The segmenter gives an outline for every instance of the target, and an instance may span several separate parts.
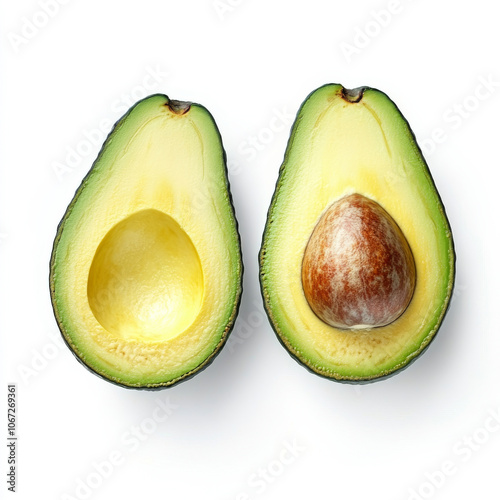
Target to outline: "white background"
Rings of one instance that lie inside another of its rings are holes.
[[[345,498],[381,500],[499,498],[500,425],[492,417],[500,412],[500,338],[498,324],[498,195],[500,84],[498,15],[488,0],[477,0],[471,5],[451,1],[369,0],[345,2],[267,0],[126,1],[29,0],[3,3],[0,12],[1,46],[0,128],[1,193],[0,200],[2,409],[0,437],[6,435],[6,383],[18,385],[18,499],[120,498],[235,499]],[[259,291],[257,256],[266,215],[294,113],[309,92],[328,81],[351,87],[366,85],[384,90],[401,108],[424,150],[453,227],[458,261],[455,295],[440,333],[427,352],[410,367],[389,380],[361,386],[343,385],[315,376],[291,359],[276,339],[264,315]],[[112,125],[135,100],[158,91],[172,98],[202,103],[212,112],[221,132],[230,165],[230,181],[241,234],[245,266],[243,301],[232,338],[213,364],[194,378],[171,389],[155,392],[126,390],[103,381],[83,368],[61,343],[49,299],[48,264],[57,225]],[[3,479],[8,468],[5,442],[0,458]],[[8,497],[6,479],[1,480],[0,489]],[[249,137],[257,137],[257,146],[250,146]]]

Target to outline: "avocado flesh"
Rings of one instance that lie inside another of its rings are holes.
[[[346,92],[341,85],[329,84],[314,91],[301,106],[294,124],[269,212],[260,255],[261,269],[261,284],[265,306],[275,332],[293,357],[317,374],[333,379],[353,382],[374,380],[388,375],[404,367],[424,350],[438,330],[448,306],[453,288],[455,259],[451,231],[439,196],[427,166],[408,124],[395,105],[384,93],[367,87]],[[335,328],[325,323],[313,312],[305,297],[301,280],[301,268],[305,250],[318,221],[330,205],[343,197],[355,193],[375,201],[389,213],[401,229],[411,249],[415,263],[417,277],[412,299],[403,314],[393,322],[385,326],[360,330]]]
[[[224,152],[218,130],[209,112],[200,105],[169,100],[166,95],[154,95],[139,102],[118,122],[106,141],[94,165],[82,183],[59,226],[52,253],[50,282],[54,312],[64,338],[79,360],[96,373],[111,381],[124,386],[149,388],[169,386],[196,373],[213,359],[224,343],[235,320],[241,293],[242,265],[238,231],[230,196]]]

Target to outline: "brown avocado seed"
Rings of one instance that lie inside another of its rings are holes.
[[[302,283],[305,296],[311,308],[320,319],[331,326],[344,329],[357,329],[379,327],[392,323],[405,311],[413,296],[416,280],[416,271],[414,259],[408,243],[400,228],[389,214],[377,203],[359,194],[352,194],[337,200],[325,211],[313,231],[305,250],[302,266]]]

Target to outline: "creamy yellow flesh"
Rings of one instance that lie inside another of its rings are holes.
[[[56,314],[66,338],[80,358],[97,372],[125,385],[154,385],[172,381],[197,367],[216,350],[233,318],[240,291],[241,267],[237,231],[228,192],[222,149],[217,131],[209,114],[202,107],[194,106],[185,114],[176,114],[169,109],[164,96],[155,96],[139,104],[115,131],[68,212],[55,247],[52,269],[53,291]]]
[[[289,146],[270,214],[272,222],[266,229],[262,262],[262,281],[267,306],[278,334],[293,353],[317,372],[338,378],[368,378],[392,371],[403,364],[431,339],[444,314],[453,282],[453,253],[450,232],[438,197],[405,122],[387,98],[376,91],[366,91],[360,103],[349,103],[340,98],[341,86],[329,86],[318,90],[303,107]],[[316,316],[309,306],[303,292],[301,278],[301,265],[307,242],[322,213],[339,198],[356,192],[377,201],[394,219],[402,230],[412,250],[417,270],[416,288],[410,305],[401,317],[388,326],[365,330],[342,330],[329,326]]]

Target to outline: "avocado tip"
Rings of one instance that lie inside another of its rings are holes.
[[[346,101],[351,103],[355,103],[360,102],[362,98],[366,87],[359,87],[354,89],[350,89],[342,88],[341,95],[342,98]]]
[[[182,115],[186,113],[190,110],[191,104],[191,102],[182,101],[176,100],[171,100],[166,104],[171,111],[176,114]]]

